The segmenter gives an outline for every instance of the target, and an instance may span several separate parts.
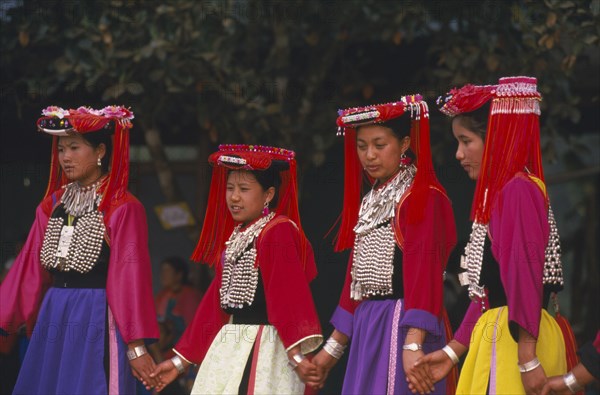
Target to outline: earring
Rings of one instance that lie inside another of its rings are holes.
[[[263,207],[262,214],[263,216],[267,216],[269,213],[269,201],[265,201]]]
[[[404,154],[406,153],[402,153],[401,155],[399,167],[403,170],[410,165],[411,159]]]
[[[100,167],[102,166],[101,158],[99,157],[98,156],[97,162],[97,166]]]

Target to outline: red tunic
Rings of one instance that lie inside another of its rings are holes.
[[[285,348],[292,348],[308,338],[321,336],[321,329],[309,286],[313,276],[315,263],[312,248],[308,242],[302,243],[299,231],[293,222],[284,216],[277,216],[268,223],[256,240],[257,262],[263,282],[267,307],[268,322],[276,328]],[[222,278],[222,261],[216,268],[216,275],[198,308],[193,322],[186,330],[174,350],[188,361],[198,364],[202,362],[217,333],[229,320],[230,316],[224,312],[220,305],[220,290]]]
[[[456,243],[456,233],[453,212],[450,200],[442,191],[430,187],[422,221],[415,224],[409,224],[407,218],[413,204],[412,197],[410,190],[403,196],[398,204],[393,222],[393,227],[398,247],[403,251],[403,270],[404,304],[406,312],[405,319],[413,322],[404,322],[400,325],[427,329],[432,327],[430,320],[436,320],[442,317],[443,299],[443,275],[448,257]],[[350,298],[352,254],[347,269],[345,282],[338,307],[351,314],[334,315],[334,326],[343,333],[351,336],[351,324],[349,320],[360,303]],[[409,312],[413,309],[418,312],[419,319],[410,319],[415,316]],[[425,313],[425,319],[421,313]]]

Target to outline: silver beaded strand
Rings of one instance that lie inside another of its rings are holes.
[[[398,173],[393,180],[380,189],[372,189],[362,200],[358,221],[354,229],[356,235],[354,244],[352,268],[351,298],[355,300],[361,300],[366,297],[374,295],[387,295],[393,293],[392,281],[395,240],[391,222],[395,215],[396,208],[402,196],[409,188],[417,171],[415,165],[409,165]]]
[[[222,308],[241,308],[245,305],[251,305],[254,299],[255,292],[258,284],[258,269],[255,264],[257,254],[255,240],[270,220],[274,217],[275,213],[271,212],[243,230],[240,224],[235,228],[226,244],[225,258],[222,275],[222,282],[220,290],[220,303]]]
[[[60,252],[61,233],[66,225],[63,218],[50,218],[47,225],[40,256],[42,266],[48,269],[54,269],[67,272],[72,271],[87,273],[94,267],[100,255],[104,239],[105,227],[102,213],[96,209],[102,196],[96,192],[102,181],[102,179],[89,186],[81,187],[76,181],[66,185],[61,200],[67,214],[76,217],[76,223],[72,230],[72,235],[66,245],[66,254]]]

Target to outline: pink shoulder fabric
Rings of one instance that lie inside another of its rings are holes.
[[[27,240],[6,277],[0,286],[0,328],[12,334],[23,324],[27,324],[27,333],[31,335],[40,306],[42,298],[51,280],[49,273],[40,264],[40,253],[49,216],[47,208],[51,205],[52,197],[48,197],[37,207],[35,220],[29,233]]]
[[[126,343],[139,339],[155,339],[159,337],[159,332],[153,300],[151,266],[148,248],[147,228],[145,210],[141,203],[129,194],[121,205],[113,210],[105,219],[110,248],[110,257],[107,284],[107,297],[109,306],[114,316],[118,328],[123,338]]]

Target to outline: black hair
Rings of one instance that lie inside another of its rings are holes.
[[[115,128],[104,128],[104,129],[97,131],[81,134],[81,135],[94,149],[98,148],[100,144],[104,144],[106,148],[106,152],[104,156],[101,160],[102,166],[101,166],[103,174],[104,173],[108,172],[109,168],[110,161],[112,156],[112,133]]]
[[[182,273],[182,283],[186,285],[189,271],[189,267],[187,262],[182,258],[178,256],[172,256],[163,259],[160,265],[165,264],[170,266],[174,269],[176,273]]]
[[[458,119],[460,123],[463,127],[476,134],[484,141],[485,141],[487,130],[487,126],[489,114],[489,103],[486,103],[481,107],[476,110],[470,112],[457,115],[453,117],[453,120]]]
[[[399,140],[403,139],[405,137],[410,135],[411,123],[412,120],[408,113],[404,115],[387,121],[380,125],[390,128],[395,135]]]
[[[279,196],[279,191],[281,184],[280,170],[282,170],[282,168],[278,161],[273,161],[271,166],[267,169],[263,171],[257,170],[250,171],[255,177],[257,181],[261,186],[264,192],[265,191],[272,187],[275,189],[273,199],[269,202],[268,207],[271,209],[277,207]]]

